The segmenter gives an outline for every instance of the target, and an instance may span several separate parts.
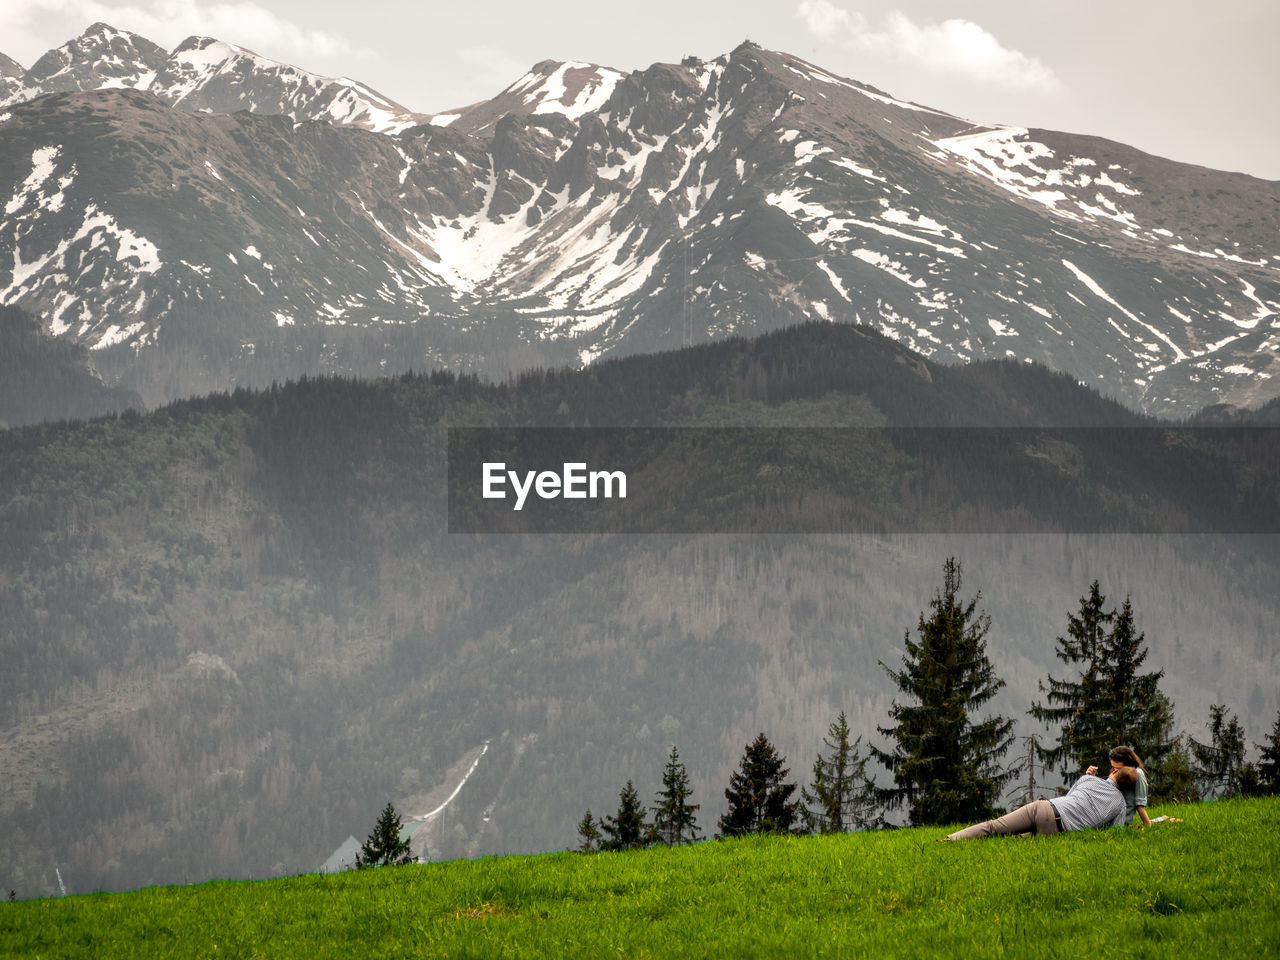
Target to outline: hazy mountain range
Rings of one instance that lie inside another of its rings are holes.
[[[45,335],[82,343],[99,378],[147,403],[318,372],[369,374],[443,366],[501,376],[509,370],[664,349],[816,319],[865,324],[940,362],[1012,357],[1066,372],[1137,409],[1182,415],[1214,402],[1255,405],[1276,395],[1280,311],[1280,183],[1171,162],[1095,137],[982,124],[908,102],[790,56],[746,44],[721,58],[624,73],[584,63],[543,61],[491,100],[434,116],[418,115],[352,80],[323,78],[208,38],[190,38],[169,53],[140,37],[98,24],[20,74],[11,63],[0,88],[0,301],[34,316]]]

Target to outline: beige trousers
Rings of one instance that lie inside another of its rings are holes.
[[[1041,799],[1025,805],[999,818],[974,825],[949,835],[947,839],[954,840],[1027,833],[1044,834],[1057,834],[1059,830],[1053,806],[1048,800]]]

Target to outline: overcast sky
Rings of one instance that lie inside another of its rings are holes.
[[[607,4],[578,0],[434,2],[303,0],[0,0],[0,50],[27,66],[98,19],[141,34],[168,48],[194,33],[217,37],[325,75],[350,75],[416,111],[437,112],[493,96],[541,59],[582,60],[630,71],[692,54],[711,60],[748,39],[890,92],[977,121],[1044,127],[1110,137],[1174,159],[1280,180],[1280,55],[1280,0],[1132,0],[1059,4],[1004,0],[652,0]]]

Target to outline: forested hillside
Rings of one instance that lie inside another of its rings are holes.
[[[17,308],[0,304],[0,428],[52,419],[83,417],[143,406],[142,400],[128,389],[107,386],[90,370],[89,351],[81,345],[43,336],[36,320]]]
[[[678,743],[708,823],[719,813],[721,792],[744,743],[763,729],[798,771],[807,768],[834,714],[845,709],[853,732],[874,740],[893,693],[886,671],[937,586],[943,558],[955,555],[993,621],[987,649],[1007,685],[993,708],[1024,719],[1038,682],[1058,670],[1053,643],[1095,577],[1113,605],[1129,595],[1181,727],[1201,734],[1210,703],[1228,702],[1259,741],[1276,713],[1278,536],[1160,533],[1161,504],[1215,527],[1201,488],[1168,482],[1155,494],[1136,485],[1150,468],[1123,464],[1091,486],[1085,466],[1117,456],[1112,448],[1030,449],[1007,468],[1036,481],[1008,511],[1035,516],[1069,489],[1122,518],[1116,534],[884,534],[483,536],[448,533],[445,445],[449,426],[1047,426],[1160,428],[1058,375],[1024,364],[931,365],[866,329],[822,325],[570,371],[539,371],[497,386],[441,374],[365,382],[316,380],[183,402],[149,413],[0,432],[0,879],[25,896],[56,890],[56,866],[70,891],[315,869],[350,833],[362,837],[388,798],[409,816],[435,811],[470,770],[465,786],[414,841],[433,857],[568,847],[583,808],[607,809],[628,777],[650,798],[671,744]],[[1193,449],[1188,460],[1236,509],[1276,510],[1275,464]]]

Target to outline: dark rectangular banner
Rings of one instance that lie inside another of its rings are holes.
[[[1280,533],[1280,429],[1259,428],[449,428],[449,533]]]

